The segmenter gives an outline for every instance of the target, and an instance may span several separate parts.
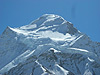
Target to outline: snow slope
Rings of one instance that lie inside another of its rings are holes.
[[[49,74],[56,75],[99,75],[100,73],[100,43],[91,41],[89,37],[85,34],[81,33],[80,31],[73,27],[73,24],[65,20],[60,16],[52,14],[44,14],[46,15],[42,15],[41,17],[27,25],[21,27],[15,28],[7,27],[0,37],[0,74],[7,75],[51,75]]]

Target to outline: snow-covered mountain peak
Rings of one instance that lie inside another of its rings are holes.
[[[76,33],[79,33],[77,29],[73,27],[73,24],[72,23],[65,20],[63,20],[65,19],[60,16],[52,14],[47,14],[43,15],[39,18],[34,21],[33,21],[28,25],[23,26],[18,28],[13,28],[11,29],[18,33],[29,34],[29,33],[33,33],[36,32],[34,33],[41,32],[49,31],[58,32],[64,34],[64,35],[68,33],[72,35]]]
[[[48,21],[54,21],[58,19],[58,21],[62,21],[62,22],[66,21],[60,16],[52,14],[45,14],[43,15],[39,18],[36,20],[30,23],[33,24],[39,22],[44,23]],[[61,22],[59,22],[57,22],[59,23]],[[41,27],[41,24],[40,25]],[[43,24],[42,23],[42,25],[43,25]]]
[[[45,14],[41,16],[41,18],[50,19],[58,18],[62,18],[63,19],[61,16],[53,14]]]
[[[7,27],[3,33],[0,37],[0,74],[5,75],[52,75],[93,75],[99,75],[100,73],[100,43],[92,42],[88,36],[80,32],[75,28],[74,29],[73,24],[65,20],[60,16],[52,14],[45,14],[36,20],[32,22],[28,25],[22,26],[18,28],[15,28]]]

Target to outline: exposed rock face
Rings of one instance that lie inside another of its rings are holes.
[[[74,29],[73,24],[65,20],[61,17],[57,15],[51,14],[45,14],[36,20],[32,22],[28,25],[23,26],[18,28],[14,28],[8,27],[6,29],[0,37],[0,74],[5,75],[99,75],[100,73],[100,43],[94,42],[91,41],[89,37],[85,34],[82,33],[75,28]]]

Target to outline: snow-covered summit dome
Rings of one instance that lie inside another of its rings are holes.
[[[37,24],[37,26],[40,26],[47,25],[45,26],[50,25],[55,25],[53,24],[58,25],[59,25],[68,21],[64,20],[65,19],[60,16],[53,14],[45,14],[43,15],[39,18],[36,20],[31,22],[31,26],[33,24]],[[70,22],[70,24],[71,24],[71,23]]]
[[[65,19],[60,16],[52,14],[45,14],[43,15],[39,18],[34,21],[33,21],[28,25],[20,27],[20,29],[24,30],[33,31],[35,30],[39,32],[40,31],[45,31],[49,30],[55,32],[56,31],[64,34],[68,33],[73,34],[77,32],[78,32],[76,28],[74,28],[72,23],[65,20],[63,20]]]
[[[47,21],[45,22],[50,21],[61,20],[63,23],[65,21],[62,17],[57,15],[51,14],[45,14],[43,15],[39,18],[36,20],[30,23],[33,24],[39,22],[37,21],[42,22],[40,23]]]

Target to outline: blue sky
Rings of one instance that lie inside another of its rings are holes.
[[[45,14],[56,14],[61,16],[67,20],[68,21],[72,22],[77,29],[86,34],[94,41],[96,41],[100,42],[100,0],[0,0],[0,33],[1,35],[3,31],[4,31],[7,26],[14,27],[20,27],[20,26],[29,24],[30,22],[36,19],[42,15]]]

